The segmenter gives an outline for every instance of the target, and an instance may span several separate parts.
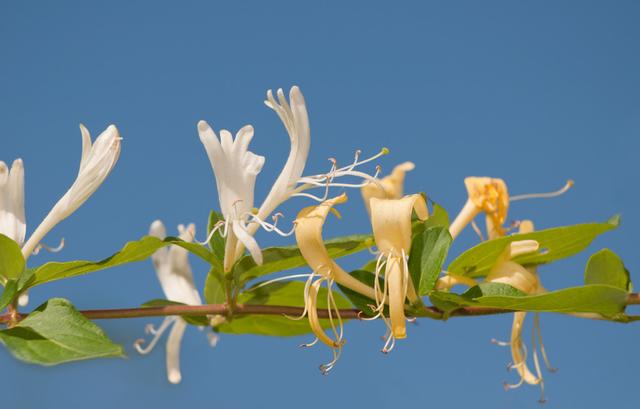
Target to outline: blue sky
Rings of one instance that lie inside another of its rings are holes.
[[[268,157],[255,194],[262,200],[288,154],[288,140],[276,116],[261,103],[267,88],[301,86],[310,110],[313,143],[307,172],[326,171],[329,156],[346,163],[357,148],[372,154],[387,145],[392,153],[380,162],[385,169],[409,159],[418,166],[407,178],[406,191],[424,191],[454,214],[467,198],[462,179],[470,175],[503,177],[514,194],[552,190],[573,177],[576,187],[560,199],[513,204],[511,218],[533,218],[539,228],[604,219],[621,212],[623,227],[598,239],[588,253],[606,246],[622,255],[635,281],[640,280],[636,233],[640,228],[637,154],[640,149],[640,53],[640,5],[634,1],[342,2],[161,2],[117,1],[95,4],[77,1],[50,2],[5,2],[0,5],[0,160],[25,159],[27,219],[31,231],[75,178],[80,154],[79,122],[96,133],[115,122],[124,137],[121,159],[108,180],[84,206],[47,236],[52,245],[64,236],[68,243],[62,254],[33,256],[30,263],[81,258],[100,259],[147,232],[150,222],[159,217],[169,226],[194,221],[203,235],[208,211],[218,205],[212,172],[196,133],[196,121],[206,118],[214,127],[235,130],[250,122],[257,130],[251,150]],[[192,406],[230,408],[358,406],[363,407],[538,407],[535,386],[504,392],[501,383],[516,376],[505,371],[510,352],[489,343],[490,338],[508,338],[511,316],[476,319],[453,319],[445,323],[422,320],[388,357],[379,353],[383,328],[379,323],[349,323],[345,353],[333,373],[321,377],[316,368],[330,354],[323,348],[298,350],[301,338],[277,339],[253,336],[224,336],[216,349],[210,349],[203,334],[190,328],[183,342],[181,386],[169,385],[165,378],[164,344],[147,357],[139,357],[130,345],[142,335],[147,319],[100,322],[114,340],[126,345],[129,359],[83,362],[47,369],[18,363],[0,350],[0,383],[4,386],[3,405],[23,408],[144,406],[159,407]],[[639,327],[544,314],[542,324],[546,347],[559,372],[546,377],[549,408],[631,408],[636,401]],[[52,296],[66,297],[80,308],[129,307],[162,295],[150,262],[144,262],[40,287],[32,293],[33,306]],[[541,269],[542,281],[548,289],[581,283],[587,253]],[[342,207],[343,220],[327,225],[326,237],[368,231],[369,224],[357,191],[350,193],[351,201]],[[469,230],[455,243],[454,255],[477,240]],[[290,220],[307,201],[296,200],[282,208]],[[207,270],[194,260],[196,281],[202,285]],[[261,233],[261,244],[283,244],[287,241]],[[358,266],[357,258],[344,266]]]

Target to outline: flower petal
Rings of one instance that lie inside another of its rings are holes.
[[[411,245],[411,219],[414,209],[420,221],[428,219],[428,211],[425,199],[421,194],[414,194],[408,195],[400,199],[380,199],[375,197],[370,199],[371,213],[371,221],[375,240],[377,246],[382,253],[400,256],[403,250],[408,255]]]
[[[406,172],[413,170],[416,166],[411,162],[404,162],[404,163],[397,165],[389,175],[383,178],[377,183],[370,183],[362,187],[361,191],[364,202],[368,212],[370,213],[370,198],[391,199],[400,199],[403,195],[404,185],[403,187]]]
[[[375,293],[373,289],[353,277],[347,273],[330,257],[326,248],[322,236],[322,229],[329,212],[333,209],[333,206],[347,201],[347,196],[344,194],[325,201],[316,206],[308,207],[300,211],[294,224],[296,240],[302,256],[313,271],[318,274],[322,274],[325,278],[329,279],[333,278],[336,282],[370,298],[375,300]]]
[[[255,238],[246,231],[246,227],[243,226],[241,221],[233,221],[232,226],[233,232],[238,239],[247,249],[256,263],[256,264],[260,265],[263,263],[263,259],[261,250]]]
[[[180,359],[180,353],[181,341],[187,325],[183,319],[177,318],[167,340],[166,352],[167,378],[173,384],[177,384],[181,382]]]

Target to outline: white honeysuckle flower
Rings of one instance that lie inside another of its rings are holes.
[[[0,161],[0,233],[12,239],[20,246],[24,243],[26,231],[26,226],[24,202],[24,168],[22,159],[16,159],[13,163],[10,170],[4,162]]]
[[[189,252],[185,249],[175,245],[171,245],[157,250],[152,256],[152,261],[159,281],[166,298],[170,301],[178,302],[189,305],[201,305],[202,301],[199,293],[195,286],[192,271],[188,258]],[[140,354],[147,354],[151,352],[165,331],[173,325],[167,340],[166,353],[167,375],[169,382],[176,384],[181,382],[180,359],[180,351],[181,341],[188,322],[178,316],[170,316],[165,318],[157,330],[152,324],[146,325],[145,332],[154,336],[147,346],[143,347],[144,339],[139,339],[133,345]],[[179,238],[190,243],[195,235],[195,224],[189,224],[188,226],[178,225]],[[163,240],[166,236],[166,228],[160,220],[156,220],[151,225],[149,234]],[[208,333],[210,346],[215,346],[218,338],[214,333]]]
[[[84,126],[80,125],[83,143],[79,173],[73,185],[51,210],[25,243],[26,231],[26,223],[24,203],[24,167],[22,159],[15,159],[10,171],[5,163],[0,161],[0,232],[14,240],[22,249],[23,258],[28,259],[30,255],[39,252],[40,246],[54,252],[62,248],[64,240],[57,249],[52,249],[40,243],[46,234],[61,221],[66,218],[85,202],[95,191],[106,178],[116,163],[120,153],[120,138],[117,128],[111,124],[92,144],[89,132]],[[28,293],[20,293],[19,302],[20,306],[26,306],[28,302]]]
[[[211,127],[204,121],[199,121],[198,128],[200,139],[204,146],[214,172],[221,210],[225,220],[227,239],[225,253],[225,271],[229,271],[235,259],[234,253],[238,239],[248,249],[257,264],[262,264],[262,253],[253,235],[247,232],[247,223],[252,213],[256,178],[261,170],[264,163],[264,158],[249,151],[248,146],[254,134],[253,129],[250,125],[245,126],[239,130],[234,140],[229,130],[220,130],[220,140]]]
[[[307,109],[303,94],[296,85],[290,89],[288,102],[282,89],[278,89],[275,98],[272,91],[268,90],[265,104],[276,112],[283,124],[289,136],[291,147],[286,163],[261,206],[255,212],[253,208],[253,197],[255,178],[260,171],[265,159],[248,151],[248,145],[253,135],[253,129],[249,126],[242,129],[234,141],[228,131],[220,131],[220,140],[208,124],[202,120],[198,124],[198,131],[214,170],[220,202],[225,220],[211,234],[218,230],[223,235],[227,234],[224,262],[224,270],[229,272],[233,264],[243,253],[246,247],[256,262],[261,265],[262,255],[259,247],[253,236],[259,228],[285,236],[293,234],[293,230],[285,233],[276,227],[277,220],[280,214],[275,214],[273,223],[265,222],[280,204],[292,197],[299,196],[309,197],[319,202],[327,200],[329,187],[360,187],[370,183],[378,184],[377,173],[373,176],[355,169],[389,152],[386,148],[368,159],[360,160],[360,151],[356,152],[354,162],[347,166],[338,167],[335,159],[330,159],[332,166],[328,173],[306,176],[302,175],[307,160],[310,147],[310,130]],[[335,179],[348,176],[362,179],[365,183],[336,183]],[[321,188],[325,190],[323,196],[314,196],[304,191],[313,188]]]
[[[66,218],[81,206],[98,188],[104,181],[113,168],[119,157],[121,148],[121,138],[116,127],[111,125],[97,137],[93,144],[88,130],[82,125],[80,125],[83,143],[82,154],[79,171],[75,181],[67,192],[53,207],[41,223],[35,230],[21,249],[26,260],[34,251],[42,239],[53,227]]]

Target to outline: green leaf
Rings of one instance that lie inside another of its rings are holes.
[[[432,211],[427,220],[423,223],[425,228],[436,227],[444,227],[448,228],[450,223],[448,212],[441,206],[435,202],[431,202],[432,206]]]
[[[540,252],[523,255],[513,260],[524,265],[535,265],[547,263],[571,256],[585,249],[598,235],[618,227],[619,223],[619,217],[615,217],[604,223],[593,223],[559,227],[523,234],[515,234],[492,240],[486,241],[464,252],[453,261],[446,270],[450,273],[472,277],[486,276],[498,257],[510,242],[521,240],[537,240],[540,245]]]
[[[462,295],[444,292],[432,292],[429,298],[437,303],[444,303],[449,305],[449,309],[453,309],[468,306],[478,306],[511,310],[547,312],[568,313],[596,313],[610,318],[614,318],[623,312],[627,297],[627,292],[621,289],[607,285],[594,284],[564,289],[537,295],[518,295],[518,290],[504,284],[492,283],[490,286],[481,286],[472,288]],[[457,307],[453,308],[456,303]]]
[[[243,257],[235,264],[233,270],[234,276],[241,286],[252,279],[269,274],[305,266],[306,262],[302,256],[297,246],[288,246],[286,247],[272,247],[263,250],[263,264],[258,266],[249,254]],[[370,235],[352,235],[325,241],[325,245],[330,257],[335,259],[359,252],[374,244]]]
[[[124,351],[122,347],[112,342],[99,327],[87,319],[74,308],[70,302],[64,299],[55,298],[47,301],[12,328],[0,331],[0,340],[16,358],[26,362],[48,366],[68,362],[94,358],[115,357],[124,357]]]
[[[183,303],[172,301],[165,299],[153,299],[142,304],[141,307],[160,307],[170,305],[188,305]],[[209,326],[210,320],[205,316],[181,316],[182,320],[183,319],[189,324],[197,326]]]
[[[448,214],[445,209],[435,202],[431,202],[432,206],[432,210],[426,221],[421,221],[415,217],[412,223],[412,235],[415,236],[421,233],[427,229],[434,227],[443,227],[448,229],[449,225],[449,218]]]
[[[629,273],[625,267],[620,257],[609,249],[602,249],[590,257],[585,270],[585,284],[602,284],[609,285],[620,288],[626,291],[631,291],[631,283]]]
[[[0,298],[0,311],[6,308],[14,299],[17,293],[18,287],[16,280],[9,280],[4,287],[4,289]]]
[[[225,246],[225,238],[216,232],[210,239],[208,243],[209,247],[212,251],[215,256],[220,260],[224,260]],[[224,220],[223,216],[219,213],[214,210],[213,209],[210,213],[207,230],[207,237],[209,237],[211,231],[215,226],[218,223]],[[218,232],[221,230],[219,228]]]
[[[225,285],[223,274],[221,270],[217,270],[213,267],[209,272],[206,279],[205,283],[204,292],[204,298],[208,304],[218,304],[227,302],[226,296]]]
[[[433,289],[440,274],[450,246],[452,239],[446,227],[431,227],[413,238],[408,263],[412,279],[419,295],[426,295]]]
[[[0,233],[0,283],[4,283],[7,279],[17,279],[24,270],[25,268],[25,261],[19,245],[12,239]]]
[[[207,248],[196,243],[190,243],[174,237],[169,237],[163,240],[152,236],[146,236],[137,241],[133,241],[126,244],[120,251],[105,259],[96,262],[81,260],[65,262],[52,262],[46,263],[34,269],[33,273],[34,277],[28,284],[29,287],[52,281],[73,277],[117,266],[128,263],[141,261],[149,257],[157,250],[167,245],[174,244],[184,248],[202,258],[206,261],[213,264],[221,264],[218,260]]]
[[[267,315],[248,315],[234,317],[231,322],[221,324],[215,328],[218,332],[237,334],[252,334],[274,336],[292,336],[312,333],[307,318],[295,320],[283,316]],[[304,300],[303,295],[305,283],[296,281],[278,282],[266,285],[251,291],[247,291],[240,294],[238,302],[243,304],[262,305],[279,305],[304,307]],[[327,309],[327,290],[323,286],[318,293],[318,308]],[[338,308],[352,308],[351,304],[335,290],[333,295]],[[320,319],[323,328],[329,328],[330,324],[328,319]]]

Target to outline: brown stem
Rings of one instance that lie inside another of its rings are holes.
[[[124,309],[85,310],[80,312],[89,319],[109,319],[166,316],[176,315],[186,316],[227,315],[231,312],[227,304],[211,304],[198,306],[176,305],[171,305],[156,307],[128,308]],[[304,312],[304,308],[299,307],[268,305],[249,305],[237,304],[232,311],[234,315],[278,315],[299,316]],[[454,311],[450,316],[470,316],[496,314],[512,312],[509,310],[493,309],[477,307],[466,307]],[[340,309],[340,315],[346,319],[357,319],[361,318],[361,312],[356,309]],[[433,318],[443,318],[443,313],[434,307],[425,307],[424,315]],[[7,313],[0,316],[0,323],[6,324],[11,321],[11,315]],[[318,313],[319,318],[328,318],[328,312],[322,308]],[[25,319],[29,314],[19,314],[19,319]]]
[[[150,307],[115,309],[89,310],[79,311],[89,319],[109,319],[166,316],[176,315],[181,316],[197,316],[220,315],[228,316],[231,312],[235,315],[278,315],[299,316],[304,312],[304,308],[300,307],[269,305],[252,305],[236,304],[231,310],[227,304],[210,304],[197,306],[179,305],[171,305],[156,307]],[[459,316],[475,316],[500,314],[513,312],[513,310],[481,307],[463,307],[455,310],[448,315],[452,317]],[[0,316],[0,324],[6,324],[15,323],[29,315],[13,309]],[[444,319],[444,313],[433,306],[426,306],[420,315],[434,319]],[[362,312],[357,309],[342,309],[338,311],[343,319],[358,319],[362,317]],[[640,293],[630,293],[627,298],[626,305],[635,305],[640,304]],[[328,311],[321,308],[318,312],[318,318],[328,318]]]

